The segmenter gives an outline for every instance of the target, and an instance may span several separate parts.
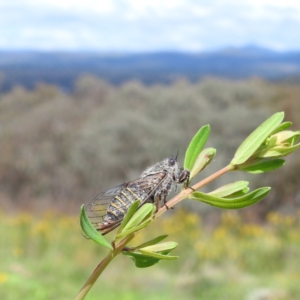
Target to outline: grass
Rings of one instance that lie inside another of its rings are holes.
[[[178,241],[179,246],[173,253],[181,258],[171,262],[162,262],[148,269],[137,269],[127,257],[120,255],[107,269],[92,289],[86,299],[159,299],[216,299],[249,300],[261,299],[262,295],[269,295],[267,299],[300,299],[300,293],[300,246],[300,212],[295,212],[294,216],[285,216],[269,212],[267,225],[245,224],[235,212],[224,212],[218,226],[212,229],[206,228],[197,215],[176,208],[173,215],[156,221],[137,237],[136,244],[161,234],[169,234],[168,240]],[[83,237],[80,232],[79,217],[64,215],[53,212],[48,212],[39,217],[26,213],[12,215],[0,214],[1,239],[0,256],[0,299],[73,299],[94,268],[105,254],[105,250]]]

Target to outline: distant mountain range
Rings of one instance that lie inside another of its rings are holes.
[[[5,76],[0,80],[1,90],[8,90],[17,84],[32,88],[39,82],[44,82],[60,86],[64,90],[69,91],[73,89],[75,80],[83,74],[93,74],[113,84],[118,84],[130,80],[138,80],[146,84],[161,83],[170,83],[177,79],[182,77],[195,81],[207,76],[224,77],[234,79],[243,79],[255,76],[264,78],[268,80],[280,80],[300,76],[300,52],[278,52],[254,46],[249,46],[241,48],[228,48],[214,52],[187,53],[181,52],[165,52],[118,54],[109,54],[88,52],[84,53],[66,52],[0,51],[0,73]]]

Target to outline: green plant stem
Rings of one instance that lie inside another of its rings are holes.
[[[138,232],[136,232],[129,235],[125,238],[112,250],[109,253],[101,262],[94,271],[88,279],[78,294],[75,300],[82,300],[87,294],[95,282],[105,269],[112,260],[122,251],[129,241],[133,239]],[[179,202],[185,198],[194,191],[197,190],[211,182],[228,172],[233,170],[232,166],[229,165],[227,166],[194,185],[183,190],[177,195],[170,200],[169,200],[167,204],[168,208],[175,206]],[[163,205],[158,211],[155,215],[155,218],[159,217],[160,215],[164,213],[167,209],[166,205]]]
[[[167,202],[167,206],[165,205],[162,206],[155,215],[155,218],[157,218],[170,208],[175,206],[178,203],[184,199],[187,198],[188,195],[204,186],[218,178],[228,172],[234,170],[232,166],[230,165],[229,165],[225,167],[218,171],[201,181],[192,186],[182,190],[180,193]]]
[[[76,297],[75,300],[80,300],[84,299],[87,294],[97,279],[101,274],[109,263],[112,261],[115,256],[113,252],[114,251],[110,251],[108,255],[104,258],[91,275],[86,282]]]
[[[119,243],[114,249],[109,252],[107,256],[103,259],[90,276],[76,297],[75,300],[80,300],[84,299],[87,294],[92,287],[93,285],[108,265],[122,250],[127,243],[131,240],[132,240],[135,235],[134,234],[130,234]]]

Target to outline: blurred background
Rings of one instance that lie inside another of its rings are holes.
[[[82,237],[79,224],[79,207],[103,189],[137,178],[145,168],[167,157],[176,155],[178,150],[181,164],[190,140],[201,126],[211,124],[211,136],[207,145],[217,149],[217,155],[207,170],[199,175],[201,179],[229,163],[236,149],[248,134],[273,113],[283,111],[295,130],[300,128],[300,2],[291,0],[281,1],[200,1],[190,0],[156,1],[152,0],[70,1],[42,0],[0,1],[0,244],[0,299],[72,299],[106,252]],[[188,200],[184,201],[138,236],[139,242],[163,234],[170,234],[169,239],[180,243],[175,253],[181,258],[174,262],[163,262],[149,269],[136,269],[128,257],[120,257],[112,263],[86,299],[220,299],[271,300],[300,298],[300,225],[299,156],[297,152],[289,156],[283,169],[258,176],[232,173],[210,185],[207,191],[236,180],[245,179],[250,181],[251,188],[270,185],[273,189],[266,200],[237,212],[224,211]]]

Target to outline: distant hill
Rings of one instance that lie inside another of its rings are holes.
[[[241,48],[228,48],[214,52],[189,53],[171,52],[116,54],[60,52],[37,52],[33,51],[17,52],[0,51],[0,73],[4,74],[1,90],[8,90],[16,84],[32,88],[39,82],[44,82],[58,85],[64,90],[68,91],[72,90],[75,80],[80,76],[87,73],[95,75],[113,84],[118,84],[130,80],[138,80],[146,84],[161,83],[170,83],[179,78],[185,77],[193,82],[207,76],[225,77],[235,79],[243,79],[255,76],[271,80],[278,80],[300,76],[300,52],[277,52],[254,46],[248,46]]]

